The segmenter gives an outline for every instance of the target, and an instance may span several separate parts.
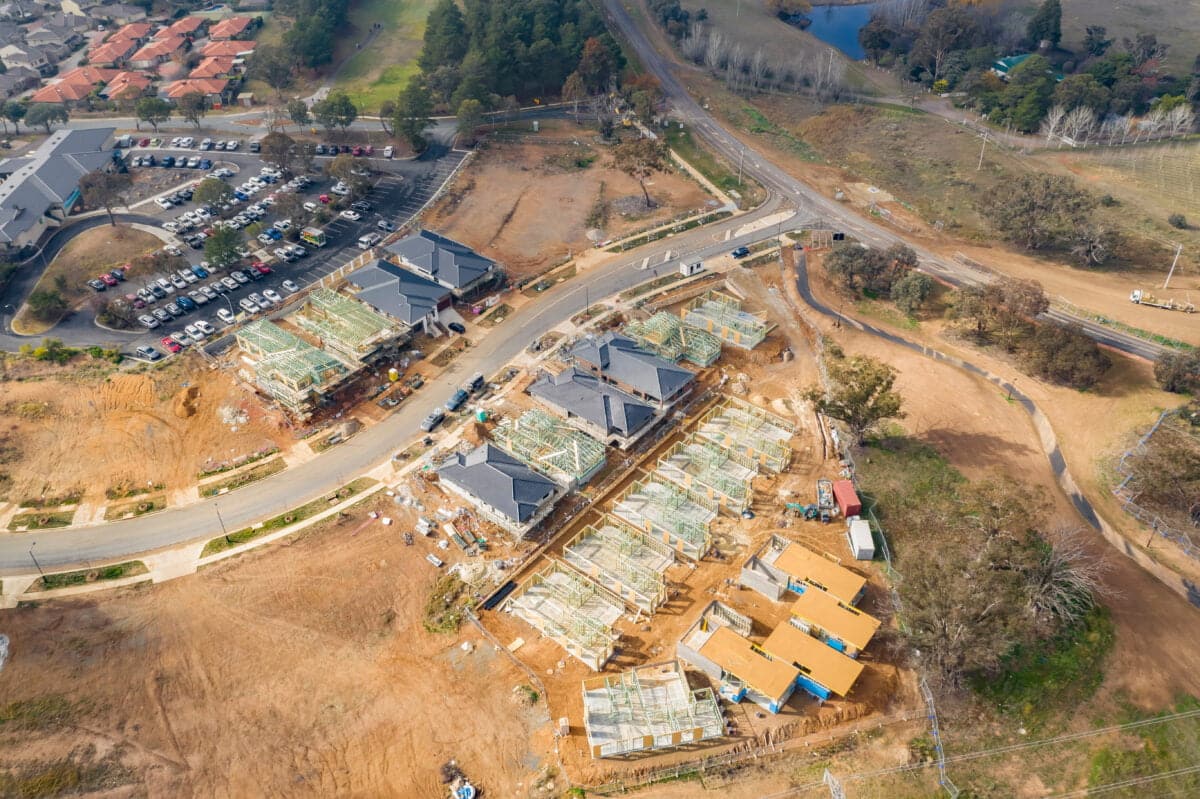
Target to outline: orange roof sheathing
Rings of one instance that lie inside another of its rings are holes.
[[[828,593],[813,587],[804,591],[791,607],[791,614],[802,621],[807,622],[861,651],[866,647],[880,626],[879,620],[857,609],[847,605]]]
[[[253,51],[257,42],[249,41],[223,41],[221,42],[210,42],[200,49],[200,54],[206,57],[235,56]]]
[[[119,74],[119,70],[95,67],[88,65],[74,68],[60,75],[60,82],[76,85],[93,86],[98,83],[107,83]]]
[[[252,18],[245,16],[234,16],[221,21],[209,29],[209,38],[213,40],[231,39],[242,33],[252,23]]]
[[[862,663],[836,650],[814,637],[785,622],[779,625],[762,644],[762,649],[782,662],[796,664],[802,673],[839,696],[847,696],[864,668]]]
[[[788,575],[810,583],[826,591],[844,602],[851,604],[857,600],[865,587],[867,579],[829,559],[793,542],[788,544],[775,560],[773,565]]]
[[[207,57],[189,74],[189,79],[213,78],[227,74],[233,69],[234,57]]]
[[[779,700],[787,695],[800,673],[797,668],[783,661],[770,659],[755,652],[750,641],[723,625],[718,625],[707,640],[700,646],[699,654],[716,664],[724,671],[733,675],[759,693],[772,700]]]

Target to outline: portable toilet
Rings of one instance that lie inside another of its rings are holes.
[[[848,518],[847,539],[851,552],[856,560],[873,560],[875,553],[874,543],[872,533],[868,522],[858,517]]]
[[[679,267],[679,274],[684,277],[689,277],[699,273],[703,269],[703,265],[701,261],[688,262],[686,261],[681,261]]]

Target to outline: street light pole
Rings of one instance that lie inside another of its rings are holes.
[[[29,550],[30,556],[34,563],[44,583],[45,579],[45,574],[36,557],[33,552],[33,547],[35,547],[37,542],[35,541],[31,543]]]
[[[219,510],[219,504],[214,501],[214,509],[221,527],[223,535],[228,545],[232,545],[233,543],[230,539],[222,517]]]

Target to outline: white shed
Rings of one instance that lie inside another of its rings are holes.
[[[872,533],[868,522],[858,517],[852,517],[848,520],[847,537],[849,547],[856,560],[873,560],[875,553],[874,543]]]

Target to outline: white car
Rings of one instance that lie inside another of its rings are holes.
[[[222,308],[217,311],[218,318],[225,324],[230,325],[235,322],[236,318],[233,312],[226,308]]]
[[[200,208],[192,212],[196,218],[202,221],[207,221],[211,219],[211,215],[206,209]]]
[[[270,308],[274,303],[257,293],[253,293],[248,296],[248,300],[262,308]]]
[[[251,314],[259,312],[262,309],[248,298],[243,298],[239,300],[239,306],[243,308],[246,312]]]
[[[341,196],[345,196],[350,194],[350,189],[346,186],[342,184],[338,184],[330,189],[331,193]]]
[[[290,263],[296,260],[296,256],[288,250],[284,248],[276,248],[272,251],[276,258]]]
[[[197,329],[206,335],[213,335],[216,331],[215,327],[205,320],[197,320],[194,324]]]
[[[177,289],[185,289],[188,284],[177,274],[172,274],[168,276],[169,282]]]
[[[182,269],[178,271],[179,276],[184,279],[186,283],[191,284],[196,282],[199,278],[191,271]]]
[[[256,237],[259,242],[265,245],[269,245],[273,243],[274,239],[265,233],[261,233]]]
[[[187,347],[191,345],[192,339],[183,332],[175,331],[168,336],[183,347]]]
[[[200,330],[195,324],[190,324],[185,327],[184,331],[190,339],[196,342],[201,342],[206,338],[206,334]]]
[[[282,304],[282,296],[273,289],[265,289],[262,293],[265,298],[274,304]]]
[[[229,140],[225,142],[225,149],[228,151],[232,151],[237,150],[240,145],[240,140]]]
[[[302,258],[308,255],[308,251],[304,247],[297,244],[288,244],[286,248],[288,250],[298,258]]]
[[[274,221],[273,226],[280,231],[285,232],[293,227],[290,219],[282,219]]]
[[[290,294],[295,293],[299,291],[299,287],[296,283],[291,280],[284,280],[281,285],[284,291]]]
[[[138,317],[138,321],[140,324],[148,329],[155,329],[160,325],[159,321],[152,316],[147,314],[143,314]]]
[[[169,200],[164,197],[158,197],[154,199],[155,204],[164,210],[168,210],[173,207],[173,203]]]
[[[192,148],[195,142],[193,137],[185,137],[180,140],[179,146],[183,148]]]
[[[303,204],[303,209],[311,213],[315,213],[319,207],[315,202],[309,201]]]
[[[171,244],[163,248],[164,252],[168,253],[170,255],[178,257],[182,257],[183,253],[182,249],[175,245]]]
[[[340,212],[340,216],[345,219],[352,221],[358,221],[363,217],[357,212],[351,209],[347,209]]]
[[[180,227],[179,224],[173,221],[169,221],[162,224],[163,229],[173,233],[176,233],[180,231]]]
[[[173,294],[175,291],[175,286],[165,278],[158,278],[155,282],[166,294]]]

